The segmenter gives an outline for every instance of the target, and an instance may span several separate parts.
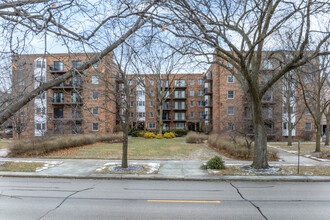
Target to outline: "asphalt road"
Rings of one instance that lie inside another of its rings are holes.
[[[202,219],[308,219],[318,220],[325,219],[330,220],[330,183],[315,182],[311,183],[301,182],[205,182],[183,181],[147,181],[117,180],[86,180],[64,179],[16,178],[0,178],[0,219],[8,220],[13,219],[80,219]]]

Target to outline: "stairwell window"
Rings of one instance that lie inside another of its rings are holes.
[[[99,81],[98,76],[92,76],[92,84],[99,84]]]
[[[305,125],[305,130],[310,131],[312,130],[312,124],[310,122],[306,122]]]
[[[228,91],[227,96],[228,99],[234,99],[234,91]]]

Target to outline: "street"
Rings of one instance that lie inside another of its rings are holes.
[[[13,219],[123,219],[316,219],[330,219],[330,183],[324,182],[209,182],[187,181],[156,181],[134,180],[100,180],[29,178],[10,178],[0,177],[0,219],[8,220]]]

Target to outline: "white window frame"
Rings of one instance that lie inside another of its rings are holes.
[[[227,83],[234,83],[234,76],[232,75],[227,75]],[[231,77],[232,81],[229,80]]]
[[[231,90],[230,90],[228,91],[227,92],[227,99],[234,99],[235,97],[235,91]],[[233,92],[233,97],[231,97],[233,98],[229,97],[229,92]]]
[[[99,131],[99,123],[92,123],[92,131]],[[97,130],[94,129],[94,125],[97,125]]]
[[[233,106],[228,106],[227,110],[227,114],[230,115],[235,115],[235,107]]]
[[[92,84],[99,84],[99,80],[98,76],[94,76],[96,75],[92,76]]]

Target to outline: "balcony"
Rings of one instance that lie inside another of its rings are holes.
[[[62,68],[57,67],[53,66],[49,66],[50,73],[63,73],[68,72],[66,71]]]
[[[185,95],[177,95],[172,98],[174,99],[187,99]]]
[[[212,88],[205,88],[204,90],[204,94],[207,95],[212,95]]]
[[[164,117],[162,118],[163,122],[170,122],[172,120],[168,117]]]
[[[176,117],[175,116],[174,121],[186,121],[186,117]]]
[[[72,82],[68,83],[61,83],[60,85],[56,86],[55,86],[51,89],[55,90],[60,89],[64,90],[77,89],[82,89],[83,87],[82,88],[82,83],[73,84]]]
[[[58,117],[50,118],[50,120],[55,121],[82,121],[83,119],[82,115],[80,118],[76,117],[68,118],[63,118],[59,117],[57,118]]]
[[[187,88],[187,84],[185,83],[178,83],[175,85],[175,89],[183,89]]]
[[[53,99],[52,101],[52,105],[82,105],[83,103],[83,99],[69,100],[70,101],[66,100],[57,98],[58,99]]]

